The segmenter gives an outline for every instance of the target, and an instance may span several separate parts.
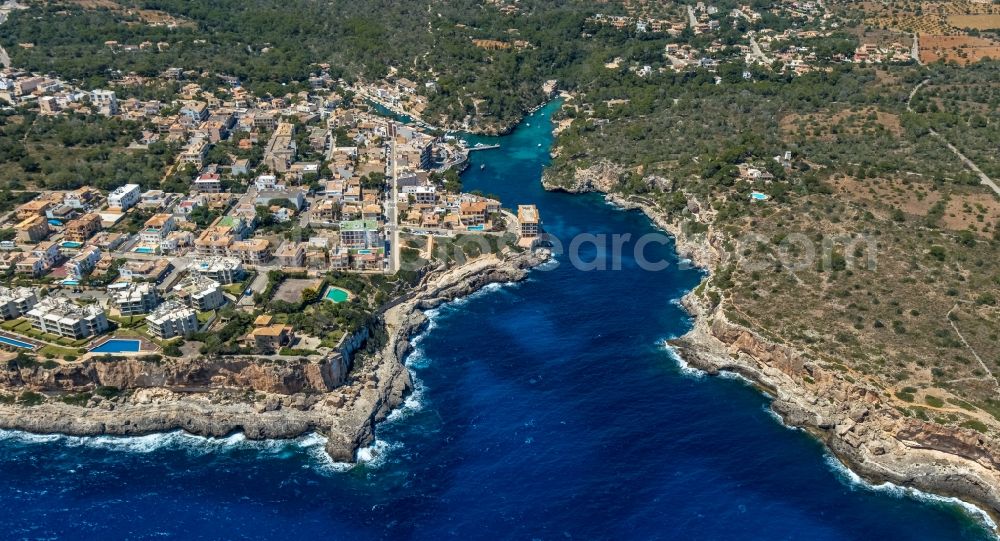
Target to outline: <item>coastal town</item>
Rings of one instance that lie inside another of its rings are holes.
[[[491,250],[528,250],[538,243],[541,219],[532,204],[506,210],[497,198],[462,191],[458,173],[467,166],[469,153],[479,149],[450,134],[417,127],[376,112],[376,104],[362,96],[386,97],[376,89],[353,93],[319,67],[308,91],[280,97],[250,95],[235,79],[222,88],[204,88],[195,82],[184,82],[179,99],[166,103],[157,100],[117,99],[115,88],[85,91],[57,79],[8,68],[0,72],[0,100],[11,106],[35,108],[44,116],[91,114],[126,119],[147,126],[133,146],[140,149],[163,140],[178,150],[164,175],[180,179],[175,192],[129,182],[106,192],[81,179],[77,189],[18,193],[23,202],[1,217],[0,270],[6,278],[0,289],[0,343],[8,357],[32,355],[52,366],[100,356],[149,355],[195,356],[215,351],[205,346],[204,339],[225,329],[232,336],[226,352],[249,355],[324,358],[339,353],[356,328],[325,328],[322,337],[297,327],[271,301],[278,299],[298,312],[310,305],[352,304],[373,292],[334,286],[345,277],[420,273],[437,262],[453,262],[476,237]],[[161,75],[162,81],[182,81],[195,74],[172,68]],[[127,77],[116,85],[152,84]],[[235,319],[234,310],[253,316]]]
[[[186,536],[263,538],[348,532],[360,538],[592,537],[681,538],[988,538],[1000,522],[1000,156],[996,153],[1000,97],[1000,4],[986,0],[835,2],[820,0],[432,0],[426,3],[331,0],[0,0],[0,463],[10,504],[0,517],[12,538],[63,538]]]

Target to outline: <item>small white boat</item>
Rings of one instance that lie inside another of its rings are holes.
[[[485,169],[485,164],[481,164],[480,169],[483,170]]]

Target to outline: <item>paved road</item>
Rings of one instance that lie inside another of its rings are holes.
[[[396,154],[396,145],[394,137],[391,144],[391,188],[389,192],[390,201],[387,201],[386,210],[389,220],[387,227],[391,237],[390,242],[390,251],[389,272],[394,275],[399,271],[400,263],[399,229],[398,222],[398,172]]]
[[[1000,197],[1000,187],[989,177],[973,162],[962,153],[943,136],[932,128],[928,127],[929,133],[944,143],[948,149],[979,177],[982,184],[992,189],[997,196]],[[914,111],[911,106],[912,100],[916,94],[923,86],[929,82],[929,78],[918,84],[910,93],[907,103],[907,111],[913,113]]]
[[[764,54],[755,39],[752,36],[750,39],[750,45],[754,56],[760,59],[764,64],[769,65],[772,63],[772,59],[771,59]]]
[[[25,9],[28,7],[18,3],[15,1],[5,1],[0,7],[0,24],[3,24],[7,19],[10,12],[16,9]],[[4,48],[0,46],[0,64],[4,67],[10,67],[11,62],[8,54]]]
[[[688,4],[687,10],[689,25],[693,30],[697,25],[697,19],[695,15],[694,8]]]
[[[4,48],[0,45],[0,64],[5,68],[10,66],[10,59],[8,54]],[[6,20],[8,16],[8,11],[0,11],[0,24],[3,24]]]
[[[256,269],[257,274],[249,287],[250,290],[257,293],[261,292],[265,289],[268,282],[267,270],[261,268]],[[254,306],[253,295],[248,296],[241,296],[236,303],[240,306]]]

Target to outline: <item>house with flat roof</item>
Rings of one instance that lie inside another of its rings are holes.
[[[28,287],[14,287],[0,286],[0,317],[7,319],[14,319],[23,316],[38,303],[38,299],[35,290]]]
[[[224,306],[227,301],[218,282],[196,273],[190,273],[173,288],[174,297],[197,311],[210,311]]]
[[[150,282],[131,282],[122,287],[112,286],[108,288],[108,294],[112,305],[119,311],[122,316],[129,316],[143,314],[150,312],[160,303],[159,295],[155,287]]]
[[[520,234],[521,238],[533,238],[538,236],[540,232],[540,221],[537,209],[535,205],[518,205],[518,219],[520,226]]]
[[[215,257],[195,259],[192,263],[189,269],[216,281],[223,285],[237,282],[243,279],[245,272],[242,262],[236,257]]]
[[[178,336],[188,336],[198,331],[199,325],[196,310],[176,300],[168,300],[151,312],[145,319],[148,332],[153,336],[160,339],[168,339]]]
[[[370,248],[379,244],[378,225],[374,220],[355,220],[340,222],[340,239],[343,246],[350,248],[359,248],[357,249]]]
[[[127,184],[117,188],[108,195],[108,207],[113,210],[124,212],[139,202],[141,194],[140,186],[136,184]]]
[[[97,304],[78,305],[67,298],[50,296],[39,301],[26,315],[34,328],[42,332],[78,339],[98,335],[108,330],[109,326],[105,313]]]
[[[84,276],[90,273],[94,269],[101,258],[101,250],[95,246],[86,246],[68,260],[64,266],[67,274],[67,278],[79,280]]]
[[[77,209],[83,209],[96,206],[100,199],[101,193],[99,190],[88,186],[84,186],[64,195],[63,203]]]

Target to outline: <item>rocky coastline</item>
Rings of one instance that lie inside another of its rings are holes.
[[[42,367],[8,368],[0,382],[4,388],[38,392],[111,387],[131,391],[117,396],[94,396],[81,406],[53,400],[34,405],[11,403],[0,404],[0,428],[43,434],[61,434],[73,436],[138,436],[179,430],[202,437],[222,437],[241,432],[249,439],[288,439],[315,432],[327,438],[326,451],[335,462],[354,462],[358,449],[372,443],[376,424],[402,403],[413,384],[403,362],[410,347],[409,340],[427,321],[422,311],[474,292],[488,284],[522,280],[530,267],[542,263],[544,258],[531,252],[506,252],[502,255],[488,254],[449,269],[431,271],[416,289],[387,306],[379,316],[389,338],[379,354],[356,359],[342,386],[335,371],[347,368],[336,363],[261,363],[235,357],[150,361],[135,359],[88,361],[78,366],[47,369]]]
[[[835,457],[863,479],[873,484],[888,483],[946,497],[953,497],[976,506],[990,517],[994,534],[1000,519],[1000,444],[971,429],[946,427],[901,415],[884,397],[885,391],[862,378],[823,367],[784,345],[775,343],[726,317],[724,300],[714,307],[691,291],[681,301],[694,321],[693,329],[668,344],[685,363],[714,376],[724,372],[738,374],[773,398],[771,408],[787,426],[806,430],[820,440]],[[624,168],[606,162],[577,171],[573,179],[542,178],[545,189],[572,193],[603,192],[608,202],[622,209],[641,211],[655,224],[675,238],[677,253],[711,275],[722,263],[721,239],[709,222],[706,233],[691,234],[646,199],[612,193]]]

